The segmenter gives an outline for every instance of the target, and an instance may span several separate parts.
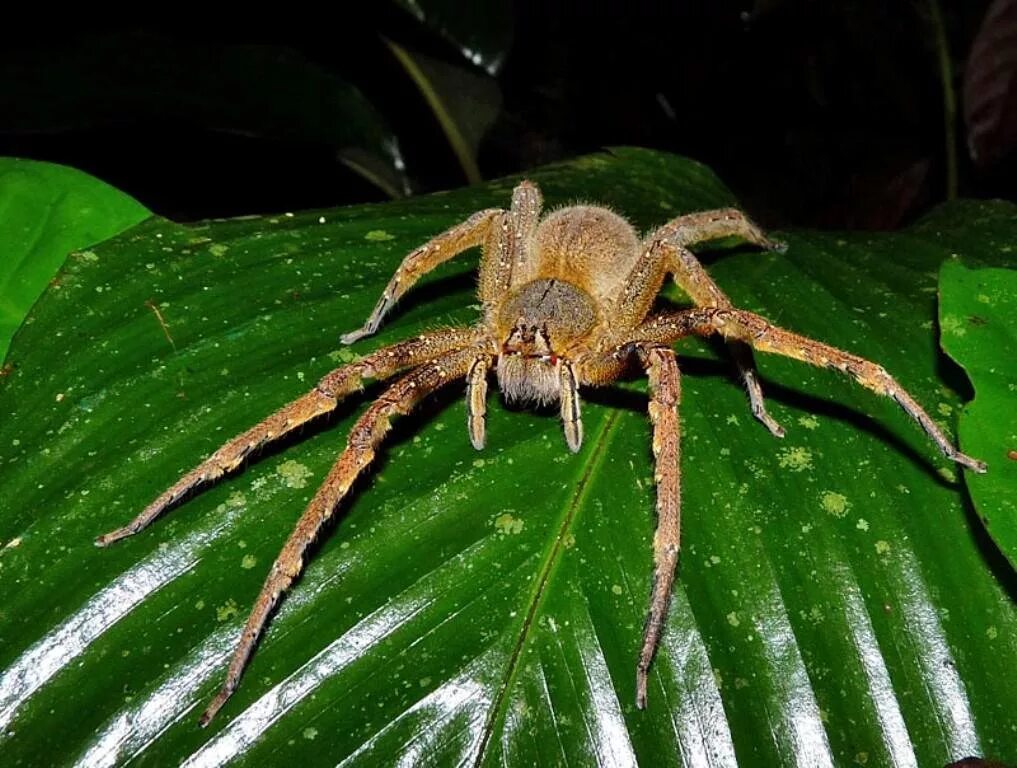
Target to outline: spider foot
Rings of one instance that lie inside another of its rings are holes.
[[[983,461],[971,457],[955,450],[946,456],[956,463],[969,469],[977,473],[982,474],[987,473],[987,464]]]
[[[758,411],[754,410],[753,413],[754,417],[766,427],[774,437],[781,438],[785,437],[786,432],[782,426],[763,408]]]
[[[787,241],[768,240],[765,247],[769,250],[782,254],[786,253],[789,247]]]
[[[377,330],[368,324],[354,331],[342,335],[340,338],[341,343],[345,345],[350,345],[363,338],[371,335]]]
[[[106,533],[95,538],[94,543],[96,547],[104,548],[118,541],[133,535],[137,532],[129,527],[125,527]]]

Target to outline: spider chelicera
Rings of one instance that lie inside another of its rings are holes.
[[[764,248],[778,248],[740,211],[728,208],[679,216],[641,239],[626,220],[607,208],[591,205],[564,207],[541,217],[542,199],[538,186],[525,180],[514,189],[510,210],[483,209],[410,253],[398,268],[364,326],[342,338],[347,345],[376,332],[388,310],[422,275],[467,249],[482,246],[478,291],[484,314],[475,326],[434,331],[378,350],[325,376],[312,390],[227,443],[152,502],[131,523],[96,539],[101,547],[139,532],[187,493],[236,469],[254,450],[335,409],[340,400],[361,388],[365,380],[382,380],[407,372],[369,406],[350,431],[347,445],[306,509],[273,565],[246,624],[230,664],[225,683],[200,719],[205,726],[233,693],[275,605],[303,569],[305,552],[360,474],[371,464],[394,416],[406,414],[427,395],[452,382],[466,379],[469,438],[476,449],[484,448],[488,375],[492,367],[506,398],[545,404],[559,402],[566,443],[577,452],[583,440],[579,388],[611,384],[635,361],[648,376],[657,490],[657,528],[653,543],[655,571],[636,677],[636,706],[646,707],[647,674],[663,629],[678,560],[680,527],[679,369],[672,345],[685,336],[719,334],[727,340],[748,392],[752,413],[778,438],[785,433],[767,411],[750,349],[778,354],[845,373],[870,390],[894,399],[925,431],[951,461],[983,473],[985,464],[958,451],[919,404],[878,364],[772,325],[759,315],[735,308],[688,248],[695,243],[733,235]],[[650,309],[668,274],[692,298],[695,308],[652,315]]]

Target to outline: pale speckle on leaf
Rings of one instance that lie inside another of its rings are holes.
[[[294,460],[287,460],[277,467],[276,472],[283,480],[286,486],[290,488],[298,489],[306,487],[308,479],[312,476],[311,471],[304,465]]]
[[[817,429],[820,425],[819,421],[814,415],[807,415],[801,416],[797,419],[797,423],[806,429],[813,430]]]
[[[780,467],[786,469],[796,472],[801,472],[812,468],[812,454],[810,450],[800,446],[792,446],[781,450],[778,455],[778,462]]]
[[[501,535],[518,534],[523,530],[524,524],[523,520],[514,517],[510,514],[506,513],[497,517],[493,522],[496,529]]]
[[[850,504],[847,498],[842,494],[831,491],[824,491],[821,496],[820,503],[825,512],[833,516],[839,518],[845,517]]]

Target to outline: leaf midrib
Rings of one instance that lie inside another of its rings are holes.
[[[528,608],[507,664],[504,675],[484,726],[480,744],[473,765],[477,768],[482,764],[506,697],[514,682],[519,666],[519,661],[529,636],[531,627],[543,601],[550,578],[557,565],[569,531],[584,500],[586,491],[595,472],[600,464],[615,427],[621,415],[620,411],[613,410],[607,416],[594,442],[593,448],[579,476],[570,499],[564,510],[564,515],[553,544],[540,568],[536,584],[528,599]]]

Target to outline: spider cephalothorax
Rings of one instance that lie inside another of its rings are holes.
[[[969,469],[985,471],[985,464],[960,453],[913,398],[880,365],[774,326],[758,315],[735,308],[687,247],[700,241],[733,235],[765,248],[777,247],[749,219],[733,208],[679,216],[641,239],[624,219],[606,208],[586,205],[561,208],[541,219],[541,197],[536,185],[524,181],[514,189],[510,210],[482,210],[406,256],[364,326],[342,338],[348,344],[376,331],[388,310],[422,275],[471,246],[483,246],[478,293],[485,312],[475,327],[440,330],[380,349],[325,376],[314,389],[229,442],[157,498],[128,525],[98,538],[103,546],[140,531],[191,490],[237,468],[251,452],[334,408],[367,379],[386,379],[405,371],[361,416],[351,430],[346,447],[297,524],[273,566],[244,629],[223,686],[202,717],[205,725],[232,694],[274,607],[303,568],[306,550],[361,472],[372,462],[394,416],[407,413],[424,397],[449,382],[466,379],[469,439],[478,450],[485,445],[487,382],[492,367],[505,397],[545,404],[558,402],[567,445],[577,452],[583,443],[579,387],[609,385],[634,361],[645,370],[650,387],[649,416],[653,426],[652,448],[656,464],[658,529],[653,542],[655,573],[636,677],[636,705],[645,707],[649,669],[663,628],[678,559],[680,524],[679,418],[680,378],[673,343],[686,336],[719,334],[728,341],[748,393],[753,414],[778,438],[784,431],[767,413],[750,348],[838,370],[874,392],[891,397],[921,426],[948,458]],[[650,316],[651,305],[669,274],[693,300],[695,308]]]

